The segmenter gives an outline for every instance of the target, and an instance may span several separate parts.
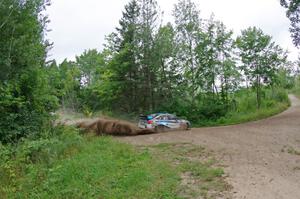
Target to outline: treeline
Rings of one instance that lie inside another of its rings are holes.
[[[16,142],[23,137],[36,137],[49,130],[53,118],[51,113],[56,111],[60,105],[65,108],[70,108],[90,113],[100,110],[122,113],[128,113],[135,114],[156,111],[169,111],[188,118],[194,122],[201,120],[217,120],[238,107],[238,101],[235,95],[237,90],[248,88],[247,92],[256,93],[256,107],[260,109],[266,96],[265,89],[269,88],[273,91],[272,98],[276,97],[277,87],[291,87],[293,83],[286,52],[272,41],[271,37],[265,34],[259,28],[251,27],[243,31],[237,38],[233,38],[233,32],[227,29],[223,23],[216,20],[213,16],[209,19],[202,19],[199,10],[191,0],[179,0],[174,8],[173,13],[175,23],[162,23],[163,16],[155,0],[132,0],[126,5],[118,26],[114,32],[107,36],[105,48],[100,53],[96,50],[87,50],[81,55],[77,56],[75,61],[65,61],[58,65],[55,61],[46,62],[47,54],[52,44],[46,40],[45,35],[48,18],[43,14],[46,7],[50,4],[48,0],[2,0],[0,4],[0,139],[2,143]]]
[[[258,109],[261,107],[264,94],[263,88],[271,88],[275,94],[276,89],[280,87],[291,87],[293,83],[292,68],[287,60],[287,53],[273,41],[271,37],[258,28],[252,27],[242,31],[237,38],[233,38],[233,32],[227,29],[225,25],[212,16],[208,19],[201,18],[200,12],[194,3],[189,0],[179,0],[174,7],[173,14],[175,23],[162,23],[163,16],[160,12],[156,0],[132,0],[126,5],[118,26],[114,32],[107,36],[104,50],[100,53],[96,50],[87,50],[74,61],[65,61],[58,66],[55,62],[49,67],[53,78],[52,83],[63,105],[70,108],[94,111],[100,110],[115,111],[127,113],[140,113],[156,111],[168,111],[183,115],[194,121],[198,119],[216,119],[223,116],[237,106],[234,93],[242,88],[246,88],[256,93],[256,105]]]

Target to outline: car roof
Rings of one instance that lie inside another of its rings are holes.
[[[168,113],[157,113],[155,114],[150,115],[154,117],[155,117],[163,115],[172,116],[176,116],[176,115]]]

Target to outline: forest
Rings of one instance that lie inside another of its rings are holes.
[[[297,65],[287,59],[288,53],[273,41],[272,37],[256,27],[250,27],[242,31],[237,37],[220,21],[214,18],[213,13],[209,19],[202,19],[198,7],[191,0],[180,0],[173,8],[174,23],[162,23],[163,16],[156,1],[150,0],[132,0],[125,6],[122,16],[113,33],[107,35],[103,50],[89,49],[77,56],[75,61],[66,60],[59,64],[54,60],[47,60],[47,53],[53,44],[45,38],[49,19],[43,12],[51,2],[42,0],[20,1],[4,0],[1,4],[1,26],[0,65],[1,69],[0,116],[1,142],[14,142],[23,137],[38,135],[42,130],[51,126],[54,112],[59,109],[69,109],[89,115],[98,112],[109,114],[124,114],[131,118],[143,113],[157,112],[170,112],[191,120],[194,125],[204,126],[209,124],[226,123],[226,119],[244,114],[278,107],[278,103],[288,103],[286,89],[292,89],[296,83]]]
[[[103,50],[87,49],[73,61],[66,59],[61,63],[49,59],[48,54],[54,44],[47,39],[47,35],[49,19],[45,11],[52,3],[48,0],[0,0],[0,196],[4,198],[159,198],[178,198],[176,190],[180,184],[180,172],[195,172],[203,184],[203,193],[225,189],[223,170],[212,166],[212,162],[204,164],[184,161],[185,147],[189,147],[195,156],[204,153],[204,149],[185,145],[182,149],[175,149],[176,154],[169,155],[178,161],[180,156],[180,166],[174,167],[167,161],[162,161],[166,156],[157,156],[165,150],[170,151],[173,145],[162,145],[148,149],[137,149],[104,136],[98,139],[83,136],[79,130],[71,126],[59,125],[57,111],[71,111],[83,114],[87,117],[96,117],[100,114],[116,117],[123,116],[127,119],[133,121],[141,114],[157,112],[169,112],[190,120],[193,126],[210,126],[234,124],[264,118],[287,109],[289,105],[288,91],[300,96],[299,61],[292,62],[288,58],[288,52],[277,44],[270,35],[265,34],[259,27],[250,27],[236,34],[212,14],[210,18],[202,18],[200,10],[192,0],[178,0],[173,9],[173,22],[163,23],[164,16],[156,0],[130,0],[122,12],[122,17],[113,32],[107,36]],[[290,1],[280,0],[281,5],[287,10],[287,16],[291,21],[291,33],[295,45],[300,46],[298,9],[300,3],[294,4]],[[152,157],[150,150],[163,150]]]
[[[295,73],[294,68],[295,64],[287,60],[288,53],[273,41],[272,37],[266,34],[259,28],[253,27],[243,30],[239,36],[235,38],[232,31],[227,29],[224,23],[215,19],[213,15],[208,19],[202,19],[199,10],[192,1],[180,1],[174,7],[173,15],[175,23],[162,23],[163,16],[156,1],[130,1],[123,11],[123,16],[120,20],[115,31],[106,37],[106,43],[103,50],[99,52],[95,49],[86,50],[83,54],[77,56],[75,61],[66,60],[59,64],[52,62],[49,67],[54,89],[63,108],[82,111],[88,115],[99,111],[117,115],[126,114],[132,117],[142,113],[161,112],[170,112],[185,117],[190,120],[196,125],[207,125],[220,120],[225,120],[237,112],[248,114],[257,110],[277,106],[276,102],[287,102],[287,97],[284,89],[289,89],[293,87]]]

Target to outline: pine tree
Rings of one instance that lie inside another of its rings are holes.
[[[141,96],[143,100],[142,104],[144,110],[148,110],[152,111],[155,107],[155,103],[154,99],[155,91],[154,86],[156,83],[157,68],[154,63],[155,58],[153,49],[154,47],[154,36],[156,31],[158,16],[158,6],[156,0],[139,0],[138,2],[140,7],[139,28],[139,32],[137,40],[138,40],[138,63],[141,69],[141,76],[142,80],[141,85]]]
[[[106,76],[108,81],[109,81],[107,85],[111,85],[110,89],[115,97],[114,104],[112,108],[118,108],[126,112],[137,112],[142,101],[139,93],[141,89],[141,70],[138,61],[139,54],[138,49],[139,35],[139,31],[140,10],[141,10],[140,6],[136,0],[132,0],[125,6],[125,10],[121,19],[119,22],[119,26],[116,30],[116,33],[111,34],[107,39],[108,43],[106,46],[106,50],[109,54],[110,59],[108,62],[108,70],[110,75]]]

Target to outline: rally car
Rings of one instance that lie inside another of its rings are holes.
[[[188,120],[178,118],[177,116],[172,114],[166,113],[154,113],[156,114],[145,115],[141,115],[138,123],[138,127],[143,129],[145,128],[154,129],[157,131],[165,131],[177,129],[182,129],[187,130],[190,128],[191,124]]]

